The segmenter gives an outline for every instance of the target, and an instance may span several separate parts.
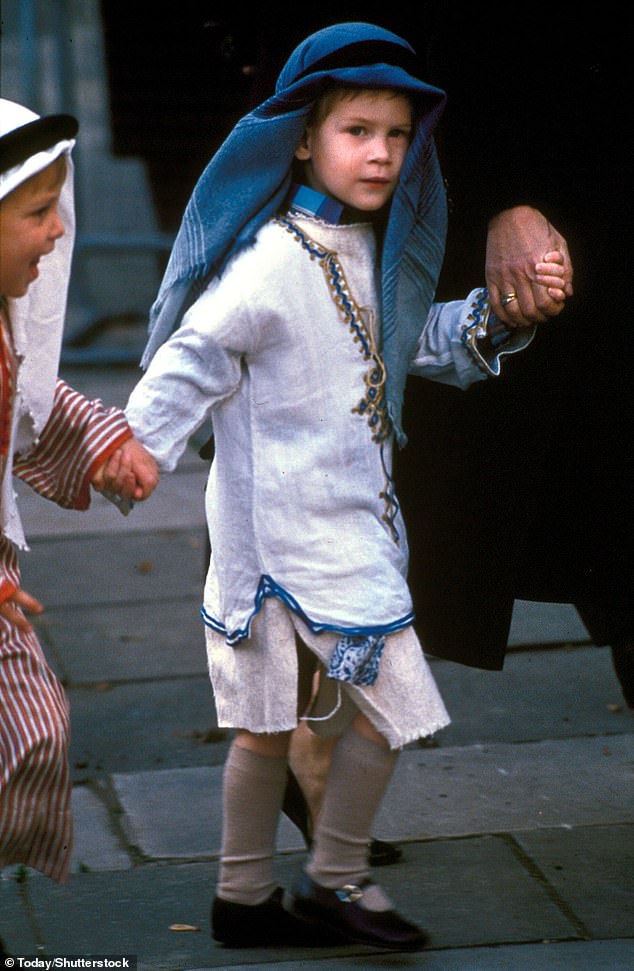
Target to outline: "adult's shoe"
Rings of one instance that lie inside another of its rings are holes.
[[[394,864],[401,861],[403,857],[403,852],[400,846],[397,844],[372,838],[368,844],[368,862],[370,866],[376,867]]]

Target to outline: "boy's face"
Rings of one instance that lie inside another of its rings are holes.
[[[298,159],[305,162],[305,177],[310,187],[334,198],[345,205],[362,212],[375,212],[387,203],[395,190],[403,163],[410,143],[413,128],[412,107],[406,96],[390,91],[364,91],[339,98],[323,121],[307,130],[296,155]]]
[[[54,250],[55,242],[64,234],[64,227],[57,208],[62,185],[57,166],[50,166],[42,172],[23,183],[5,198],[0,205],[0,294],[6,297],[18,298],[25,295],[30,285],[39,275],[38,264],[40,258]]]

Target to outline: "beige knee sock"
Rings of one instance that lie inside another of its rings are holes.
[[[276,837],[286,779],[287,759],[264,756],[238,746],[234,741],[225,764],[223,782],[223,826],[222,851],[217,890],[218,896],[227,901],[255,906],[266,900],[277,886],[273,876],[273,856],[275,851]]]
[[[348,883],[358,884],[368,875],[368,844],[375,816],[391,778],[399,754],[369,740],[351,728],[339,741],[334,753],[307,871],[318,884],[333,889]]]

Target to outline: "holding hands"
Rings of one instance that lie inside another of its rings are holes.
[[[487,239],[486,266],[486,279],[492,307],[498,317],[511,327],[533,326],[559,314],[564,308],[566,299],[573,294],[572,280],[573,272],[566,241],[539,211],[528,206],[518,206],[499,213],[490,221]]]
[[[159,482],[159,473],[156,461],[139,441],[134,437],[124,442],[96,472],[90,482],[96,491],[112,494],[129,501],[141,501],[149,498]]]
[[[97,471],[92,477],[91,484],[97,491],[112,494],[129,501],[140,501],[148,498],[157,486],[159,479],[158,467],[154,459],[135,437],[124,442]],[[22,588],[18,589],[0,603],[0,616],[12,624],[23,633],[28,634],[32,631],[32,626],[24,613],[41,614],[44,608],[41,602]]]

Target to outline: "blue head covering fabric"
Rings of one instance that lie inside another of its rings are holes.
[[[444,107],[445,93],[417,78],[415,53],[406,41],[384,28],[364,23],[341,23],[315,32],[294,50],[281,72],[273,96],[240,120],[203,172],[186,208],[159,291],[150,313],[149,339],[140,365],[146,368],[159,346],[169,338],[210,277],[221,273],[228,260],[244,246],[251,244],[260,228],[281,209],[291,184],[294,153],[299,144],[313,103],[332,83],[365,88],[391,88],[409,93],[417,104],[417,124],[392,202],[382,252],[382,351],[387,373],[386,390],[388,410],[399,445],[406,441],[401,425],[402,401],[408,366],[434,295],[444,251],[446,228],[445,194],[432,135]]]

